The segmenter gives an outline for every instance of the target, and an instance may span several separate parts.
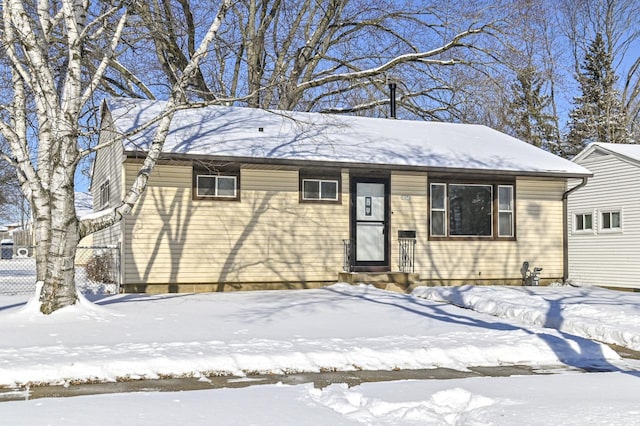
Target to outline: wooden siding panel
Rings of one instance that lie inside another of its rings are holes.
[[[619,287],[640,288],[640,273],[637,268],[640,263],[640,185],[640,168],[613,155],[595,157],[591,156],[579,163],[595,173],[586,186],[569,195],[568,206],[569,250],[569,278],[581,284]],[[600,212],[611,209],[621,209],[623,231],[619,233],[600,232]],[[577,233],[573,231],[574,213],[592,212],[594,216],[594,233]]]
[[[399,270],[399,253],[398,230],[416,230],[416,248],[428,240],[428,211],[427,188],[427,173],[419,173],[406,174],[394,172],[391,176],[391,244],[390,257],[391,269],[395,271]],[[425,252],[416,250],[416,263]]]
[[[191,197],[191,167],[176,165],[159,165],[154,172],[141,202],[126,220],[125,257],[125,282],[129,284],[233,282],[310,281],[335,280],[343,262],[343,239],[349,239],[349,173],[342,171],[342,204],[299,203],[298,171],[265,169],[241,169],[241,201],[193,201]],[[543,277],[560,277],[562,273],[562,196],[565,186],[563,181],[520,179],[516,188],[518,241],[428,241],[428,224],[427,174],[423,173],[393,173],[391,177],[391,270],[398,270],[397,232],[402,229],[417,230],[416,272],[426,279],[487,280],[509,278],[519,280],[521,263],[526,260],[544,268]],[[127,181],[137,170],[137,165],[127,164]]]
[[[343,204],[299,203],[298,171],[247,169],[241,169],[241,202],[208,200],[191,201],[191,167],[160,165],[150,180],[148,190],[132,216],[126,219],[128,235],[125,251],[127,258],[125,273],[127,283],[161,283],[246,282],[334,280],[342,265],[342,240],[348,238],[348,193],[343,193]],[[343,191],[348,188],[348,175],[343,174]]]

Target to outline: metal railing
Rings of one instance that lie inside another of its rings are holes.
[[[398,267],[400,272],[409,273],[414,273],[415,269],[415,254],[416,238],[398,238],[399,250],[399,256]]]
[[[84,294],[115,294],[120,292],[120,249],[116,247],[99,247],[95,246],[87,247],[83,246],[77,248],[75,263],[75,277],[77,289]],[[0,294],[7,295],[31,293],[35,291],[36,271],[35,248],[26,246],[2,246],[0,260]]]

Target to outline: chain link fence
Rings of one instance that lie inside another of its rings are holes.
[[[93,247],[78,247],[75,262],[75,277],[77,289],[84,294],[115,294],[120,292],[120,251],[118,247]],[[36,272],[35,247],[19,246],[5,244],[0,246],[0,294],[5,295],[25,294],[35,292]]]

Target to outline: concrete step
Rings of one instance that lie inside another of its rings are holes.
[[[359,284],[361,283],[370,284],[377,288],[404,293],[410,292],[415,284],[419,283],[420,279],[419,274],[399,272],[339,272],[338,277],[338,281],[353,284]]]

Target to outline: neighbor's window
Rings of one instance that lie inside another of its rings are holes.
[[[430,183],[430,236],[435,237],[464,237],[511,238],[515,237],[514,222],[514,185],[476,184],[442,183]]]
[[[593,217],[592,213],[579,213],[574,215],[574,231],[593,231]]]
[[[201,197],[206,198],[210,197],[223,198],[236,198],[237,194],[237,176],[211,175],[202,175],[198,174],[196,184],[197,192],[197,197]]]
[[[102,183],[99,189],[100,204],[98,208],[103,209],[109,206],[110,196],[110,185],[109,180],[107,180],[103,183]]]
[[[319,202],[340,203],[340,179],[331,177],[307,177],[300,177],[300,201],[305,202]]]
[[[621,230],[621,211],[607,211],[601,213],[601,230],[607,230],[616,231]]]

